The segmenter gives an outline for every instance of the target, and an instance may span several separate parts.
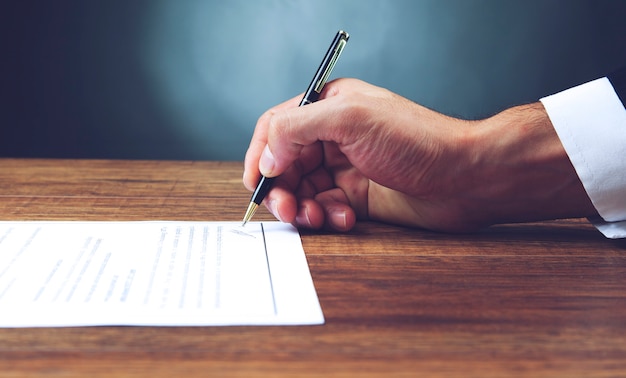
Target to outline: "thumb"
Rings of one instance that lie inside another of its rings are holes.
[[[360,106],[350,99],[354,97],[338,95],[339,90],[325,90],[328,94],[326,98],[308,105],[294,108],[282,109],[272,114],[268,121],[267,134],[267,143],[260,157],[259,164],[259,169],[262,174],[268,177],[273,177],[281,174],[299,158],[303,148],[320,141],[336,143],[342,145],[353,144],[365,130],[359,126],[362,120],[367,117],[367,107]]]
[[[324,103],[318,102],[301,107],[282,110],[274,113],[268,121],[267,143],[262,152],[259,161],[259,170],[265,177],[273,177],[281,174],[300,157],[301,152],[304,147],[316,143],[320,138],[318,131],[319,117],[325,111],[317,108],[325,108]]]

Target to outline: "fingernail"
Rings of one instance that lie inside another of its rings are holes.
[[[307,207],[302,207],[298,213],[296,217],[296,223],[304,226],[311,227],[311,223]]]
[[[347,215],[346,211],[342,210],[335,210],[331,211],[330,215],[332,219],[332,224],[336,227],[341,230],[345,230],[347,227]]]
[[[275,163],[274,156],[270,150],[268,145],[266,145],[261,156],[259,164],[259,169],[261,173],[265,176],[271,175],[274,169]]]

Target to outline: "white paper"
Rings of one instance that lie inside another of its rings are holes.
[[[249,223],[243,228],[240,223],[216,222],[25,222],[0,222],[0,327],[94,326],[99,325],[144,325],[173,326],[322,324],[324,320],[298,232],[293,226],[277,222]]]

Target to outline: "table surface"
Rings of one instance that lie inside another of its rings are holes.
[[[303,245],[326,321],[321,326],[217,327],[101,327],[0,329],[0,376],[249,376],[412,376],[443,377],[609,377],[626,375],[626,240],[607,240],[584,220],[575,219],[536,223],[496,226],[474,234],[450,235],[367,222],[361,223],[349,234],[301,231]],[[163,220],[240,221],[250,196],[241,184],[242,162],[0,159],[0,220]],[[260,209],[254,220],[273,220],[264,209]]]

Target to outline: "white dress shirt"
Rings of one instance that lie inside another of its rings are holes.
[[[599,214],[600,218],[589,220],[608,238],[626,238],[626,110],[608,78],[604,77],[540,99],[588,195]]]

